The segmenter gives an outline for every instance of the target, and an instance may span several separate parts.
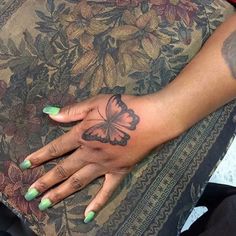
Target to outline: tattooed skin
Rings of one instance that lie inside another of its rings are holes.
[[[236,31],[234,31],[224,42],[222,50],[222,54],[225,60],[229,67],[234,78],[236,79]]]
[[[82,136],[83,139],[89,141],[99,141],[103,143],[109,143],[113,145],[117,145],[126,146],[128,141],[131,138],[127,132],[129,130],[135,130],[136,126],[139,122],[139,117],[135,114],[133,110],[128,108],[126,104],[121,100],[121,95],[119,94],[117,95],[113,95],[108,101],[106,107],[105,113],[106,117],[103,117],[98,109],[98,112],[101,117],[102,118],[100,122],[94,125],[85,131]]]

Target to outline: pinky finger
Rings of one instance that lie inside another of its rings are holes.
[[[99,191],[95,197],[90,203],[87,207],[84,214],[85,216],[84,223],[88,223],[93,220],[94,217],[96,212],[97,212],[104,206],[111,196],[121,182],[124,178],[126,174],[116,174],[110,173],[105,175],[105,180],[102,187]]]

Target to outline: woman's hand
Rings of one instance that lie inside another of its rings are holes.
[[[98,177],[105,175],[105,180],[102,187],[85,211],[85,222],[90,221],[94,216],[94,212],[98,212],[104,205],[128,172],[130,172],[133,166],[143,159],[146,154],[157,145],[177,135],[171,127],[162,118],[161,112],[157,113],[160,106],[147,96],[139,97],[123,95],[99,95],[88,100],[60,109],[48,107],[43,111],[49,113],[51,118],[59,122],[64,122],[81,121],[68,132],[48,144],[39,150],[29,155],[21,165],[21,169],[33,168],[42,164],[47,161],[58,157],[73,150],[75,151],[71,154],[33,184],[29,189],[25,197],[28,200],[32,200],[38,195],[48,191],[42,198],[39,207],[42,211],[59,202],[68,196],[81,189]],[[53,186],[59,183],[62,183],[56,187]]]

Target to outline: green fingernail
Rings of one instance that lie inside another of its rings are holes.
[[[84,223],[88,223],[92,221],[93,220],[95,216],[95,212],[94,211],[90,211],[90,213],[89,211],[84,220]]]
[[[32,200],[39,195],[39,194],[38,190],[34,188],[29,188],[31,189],[28,189],[27,193],[24,195],[26,196],[24,196],[27,201],[31,201]]]
[[[51,115],[56,115],[60,112],[60,108],[52,106],[46,106],[43,110],[44,113]]]
[[[27,169],[31,167],[31,162],[29,160],[25,160],[20,164],[20,168],[23,170]]]
[[[52,205],[52,201],[51,203],[50,199],[46,198],[42,200],[41,201],[38,207],[39,207],[40,210],[43,211],[50,207]]]

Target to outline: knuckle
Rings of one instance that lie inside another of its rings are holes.
[[[84,130],[85,132],[86,126],[85,128],[85,123],[83,120],[82,122],[75,126],[75,130],[77,134],[79,134],[83,132]]]
[[[103,206],[102,202],[98,201],[96,201],[93,206],[94,209],[98,210],[102,208]]]
[[[82,142],[82,137],[81,136],[82,130],[82,126],[81,128],[82,124],[82,123],[75,125],[72,129],[74,137],[75,135],[75,140],[80,143]]]
[[[81,127],[80,129],[81,125],[81,123],[76,124],[75,126],[73,126],[72,130],[76,133],[80,132]]]
[[[56,177],[60,179],[64,179],[68,177],[68,174],[64,167],[60,164],[58,164],[55,168],[54,170],[55,172]]]
[[[99,150],[96,152],[97,156],[96,154],[97,158],[96,159],[98,163],[101,163],[106,166],[111,166],[115,165],[112,163],[115,163],[114,156],[111,157],[111,155],[106,153],[107,152],[103,149]]]
[[[48,149],[51,156],[56,156],[60,154],[60,150],[59,145],[57,145],[54,141],[50,143]]]
[[[92,149],[93,152],[97,152],[98,153],[104,150],[103,149],[101,146],[93,146]]]
[[[111,195],[111,191],[109,190],[103,190],[102,197],[104,200],[108,200],[109,199]]]
[[[43,192],[47,190],[49,187],[47,183],[45,183],[47,182],[42,179],[39,179],[36,184],[36,188],[39,192]]]
[[[109,190],[103,190],[102,193],[102,195],[99,199],[95,200],[94,204],[94,208],[97,209],[98,209],[102,208],[104,204],[108,201],[112,194],[113,193]]]
[[[71,185],[74,190],[78,190],[82,188],[83,186],[83,184],[81,180],[78,176],[72,176],[70,181]]]
[[[38,157],[32,157],[31,156],[30,161],[32,164],[33,165],[39,165],[40,163],[40,158]]]
[[[64,114],[69,117],[72,115],[73,115],[73,110],[74,112],[73,105],[71,104],[69,105],[64,108]]]
[[[53,200],[53,202],[58,202],[62,199],[62,195],[61,192],[57,191],[53,191],[51,194],[52,197],[51,197]]]

